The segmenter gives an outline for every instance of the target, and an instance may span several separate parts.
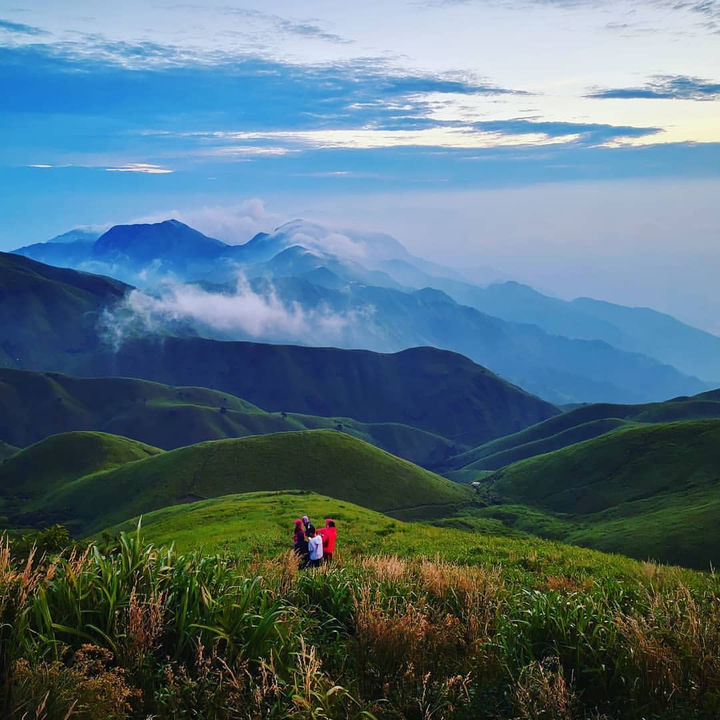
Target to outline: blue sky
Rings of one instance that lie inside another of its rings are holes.
[[[249,231],[300,213],[335,222],[391,230],[410,248],[440,260],[487,265],[567,297],[587,291],[614,301],[656,305],[711,328],[718,314],[710,287],[676,287],[677,249],[685,248],[682,274],[690,284],[713,263],[720,222],[713,198],[720,181],[720,1],[636,0],[412,0],[351,2],[122,2],[30,0],[0,9],[0,215],[3,219],[0,250],[39,240],[78,225],[101,225],[174,213],[225,232],[225,239],[240,242]],[[647,278],[633,290],[617,278],[628,266]],[[563,218],[538,231],[537,214],[546,205]],[[583,277],[588,257],[599,255],[602,270]],[[661,197],[666,218],[659,228],[654,216]],[[647,248],[651,248],[655,273],[641,273],[647,265]]]

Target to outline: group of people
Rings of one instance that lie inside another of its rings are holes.
[[[300,567],[319,567],[322,563],[331,564],[337,537],[337,530],[334,520],[330,518],[325,518],[325,527],[317,530],[307,515],[295,521],[293,536],[293,549],[300,559]]]

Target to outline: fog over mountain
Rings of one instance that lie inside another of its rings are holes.
[[[58,254],[56,241],[19,248],[16,252],[38,260],[114,277],[136,287],[101,318],[104,336],[113,348],[138,335],[173,332],[224,340],[246,340],[358,348],[389,352],[426,344],[459,352],[529,390],[555,403],[592,401],[641,402],[700,392],[720,379],[720,339],[651,310],[634,310],[586,299],[568,303],[512,282],[482,286],[472,283],[461,271],[417,258],[388,234],[338,229],[297,219],[234,246],[208,236],[177,220],[114,226],[93,241],[79,240],[61,244],[68,251]]]

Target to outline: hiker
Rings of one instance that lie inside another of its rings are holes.
[[[323,545],[323,556],[325,564],[329,564],[332,562],[334,549],[337,537],[337,532],[334,520],[330,518],[326,518],[325,523],[325,527],[320,529],[317,533],[322,537]]]
[[[295,553],[302,558],[307,555],[308,544],[305,535],[302,520],[296,519],[294,524],[293,541],[293,548]]]
[[[316,568],[320,566],[323,556],[323,540],[311,524],[308,534],[309,566]]]
[[[304,526],[306,535],[310,535],[309,534],[311,527],[314,531],[315,527],[307,515],[306,515],[302,517],[302,521]]]

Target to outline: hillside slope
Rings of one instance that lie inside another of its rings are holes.
[[[705,569],[720,562],[720,420],[703,420],[662,424],[624,429],[553,452],[513,464],[491,475],[484,481],[485,489],[500,506],[487,508],[480,515],[504,519],[511,526],[598,548]]]
[[[31,369],[63,369],[67,371],[82,367],[84,360],[99,347],[97,324],[104,309],[110,307],[123,298],[129,287],[113,279],[54,267],[12,254],[0,253],[0,327],[4,328],[0,342],[0,366],[19,367]]]
[[[79,477],[96,472],[106,470],[151,457],[163,451],[130,439],[99,432],[69,432],[51,436],[13,455],[0,464],[0,511],[12,517],[31,507],[43,497]],[[94,512],[101,512],[102,508],[96,507]]]
[[[458,354],[431,348],[416,348],[392,354],[383,354],[360,350],[347,350],[240,342],[221,342],[196,338],[165,338],[127,341],[117,352],[94,356],[85,374],[139,377],[173,385],[198,385],[232,393],[272,412],[282,411],[334,417],[349,417],[364,422],[391,422],[414,426],[464,445],[476,444],[523,428],[560,412],[554,406],[506,382],[487,369]]]
[[[720,389],[691,397],[680,397],[665,402],[637,405],[597,404],[579,407],[513,434],[489,442],[453,457],[441,466],[444,471],[463,469],[474,470],[495,470],[511,463],[596,437],[621,427],[629,427],[636,424],[650,424],[709,418],[720,418]]]
[[[457,445],[442,437],[410,426],[391,423],[363,423],[347,418],[331,418],[289,413],[268,413],[248,402],[227,393],[194,387],[173,387],[148,381],[126,378],[80,378],[54,373],[41,373],[0,368],[0,439],[18,446],[27,446],[49,435],[74,430],[97,430],[136,439],[164,449],[171,449],[208,440],[304,429],[339,429],[394,454],[424,466],[436,465],[457,450]]]
[[[264,490],[296,489],[317,491],[382,512],[402,513],[407,510],[430,516],[439,515],[473,500],[469,490],[345,434],[333,431],[319,430],[276,434],[228,440],[211,441],[175,450],[112,470],[90,474],[67,483],[26,504],[27,512],[19,519],[25,524],[66,523],[79,533],[89,533],[138,515],[170,505],[234,493]]]

